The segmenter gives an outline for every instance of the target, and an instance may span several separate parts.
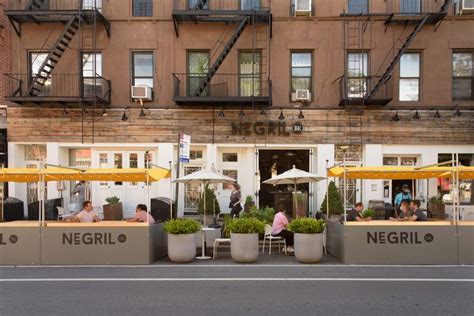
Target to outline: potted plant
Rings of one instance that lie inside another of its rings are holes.
[[[252,195],[247,195],[245,200],[244,207],[244,212],[247,213],[251,210],[251,208],[255,206],[254,200]]]
[[[329,205],[329,215],[338,217],[344,212],[342,200],[340,193],[337,187],[334,182],[335,181],[331,181],[328,187],[328,194],[325,196],[324,200],[321,205],[321,211],[325,214],[327,214],[327,208]],[[329,199],[329,204],[328,202]]]
[[[231,254],[233,261],[241,263],[249,263],[254,262],[257,260],[259,252],[259,234],[263,233],[265,224],[256,218],[236,218],[231,220],[226,224],[230,232],[231,242]]]
[[[292,221],[289,225],[289,229],[294,232],[294,245],[295,257],[299,262],[306,263],[315,263],[321,260],[323,252],[323,233],[325,221],[312,218],[299,218]]]
[[[445,205],[442,200],[442,196],[433,196],[429,199],[428,206],[428,211],[432,214],[433,218],[441,219],[445,219]]]
[[[122,220],[123,218],[123,206],[121,202],[119,201],[120,199],[116,196],[112,196],[105,199],[108,204],[103,205],[103,209],[104,217],[105,218],[109,220]]]
[[[266,224],[272,224],[275,215],[275,211],[274,209],[270,207],[266,207],[262,209],[258,209],[258,208],[254,206],[252,207],[251,207],[249,212],[241,214],[241,217],[246,218],[255,218],[265,223]]]
[[[367,218],[374,219],[376,214],[375,210],[371,208],[369,208],[361,212],[361,216],[364,218]]]
[[[164,229],[168,234],[168,257],[172,262],[181,263],[192,262],[196,254],[196,234],[201,228],[200,224],[196,220],[190,219],[172,219],[164,223]]]
[[[198,212],[202,217],[202,221],[204,224],[204,215],[206,218],[205,225],[213,224],[213,217],[220,214],[220,207],[214,191],[210,188],[207,183],[204,188],[205,192],[199,202],[198,207]],[[205,210],[204,207],[204,196],[206,200],[205,206]]]

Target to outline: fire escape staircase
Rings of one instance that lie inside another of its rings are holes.
[[[376,95],[378,91],[390,78],[393,70],[401,58],[415,38],[418,33],[422,30],[423,26],[429,22],[433,15],[436,16],[442,15],[445,16],[449,7],[451,0],[445,0],[444,4],[440,9],[440,11],[433,14],[428,13],[423,16],[417,23],[413,30],[405,40],[405,41],[383,74],[373,88],[367,95],[367,99],[369,99]]]
[[[28,88],[28,94],[32,96],[39,96],[46,82],[50,77],[59,61],[77,32],[79,30],[82,19],[80,15],[75,15],[67,22],[62,32],[52,47],[45,60],[41,65]],[[34,3],[41,2],[41,0],[33,0],[30,2]]]
[[[200,82],[198,88],[196,89],[195,96],[201,96],[202,94],[207,88],[214,75],[215,75],[219,68],[222,64],[227,56],[234,46],[241,35],[244,31],[249,22],[250,16],[245,16],[241,21],[238,27],[224,47],[223,50],[217,58],[210,68],[208,72],[205,76]],[[207,0],[202,0],[199,2],[204,2]]]

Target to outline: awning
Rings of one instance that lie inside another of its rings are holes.
[[[459,171],[459,179],[474,179],[474,167],[467,167],[463,166],[455,167],[436,167],[418,168],[410,166],[384,166],[382,167],[349,167],[345,168],[341,167],[334,167],[329,169],[327,173],[328,177],[344,177],[344,168],[346,171],[346,177],[349,179],[417,179],[440,178],[451,178],[453,170]]]
[[[87,169],[82,171],[69,168],[49,167],[44,169],[34,168],[0,168],[0,182],[38,182],[42,173],[44,177],[45,181],[106,181],[129,182],[154,182],[162,179],[171,177],[171,171],[164,168],[156,168],[146,169],[142,168],[114,169]]]

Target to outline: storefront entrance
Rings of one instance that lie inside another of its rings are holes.
[[[288,211],[292,210],[292,193],[294,189],[294,185],[279,185],[275,186],[262,183],[271,177],[284,172],[290,169],[294,166],[299,169],[310,172],[310,150],[273,150],[261,149],[258,153],[258,166],[260,177],[260,189],[258,193],[259,199],[259,206],[262,207],[268,206],[276,209],[281,202]],[[305,200],[306,206],[308,206],[310,188],[310,184],[301,184],[297,186],[298,191],[305,193],[307,198]]]

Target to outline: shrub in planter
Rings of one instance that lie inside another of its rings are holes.
[[[208,184],[205,187],[205,196],[203,193],[202,197],[199,202],[197,212],[203,216],[207,216],[206,220],[206,224],[210,224],[212,221],[213,216],[216,215],[220,214],[220,206],[215,194],[214,190],[210,189]],[[204,210],[204,196],[206,200],[206,207]]]
[[[240,216],[243,218],[255,218],[265,223],[266,224],[272,224],[275,215],[275,211],[274,209],[270,207],[266,207],[262,209],[258,209],[257,207],[253,206],[248,213],[245,213]]]
[[[171,261],[179,263],[192,262],[196,254],[196,234],[201,228],[200,224],[196,220],[190,219],[174,219],[167,221],[164,225],[164,229],[168,234],[168,256]]]
[[[331,181],[328,187],[328,194],[326,195],[325,196],[324,200],[321,205],[321,211],[326,214],[327,212],[327,208],[328,204],[327,201],[329,197],[329,214],[332,215],[339,215],[343,213],[344,212],[342,198],[340,193],[337,187],[334,182],[335,181]]]
[[[259,251],[259,234],[264,232],[265,223],[255,218],[235,218],[227,222],[227,227],[230,232],[231,242],[231,256],[235,262],[246,263],[254,262],[257,260]]]
[[[428,206],[428,210],[432,215],[435,218],[441,219],[445,219],[445,205],[442,200],[442,196],[434,196],[429,199]]]
[[[245,200],[244,209],[245,213],[248,213],[251,209],[251,208],[255,206],[254,200],[252,195],[247,195]]]
[[[119,200],[121,199],[116,196],[112,196],[105,199],[108,204],[103,205],[103,209],[104,217],[110,220],[122,220],[123,218],[123,206],[121,202]]]
[[[374,218],[375,218],[376,213],[374,209],[370,208],[367,209],[361,212],[361,216],[364,218],[369,218],[369,217],[373,219]]]
[[[299,262],[306,263],[315,263],[320,261],[323,253],[323,238],[322,234],[324,230],[325,221],[312,218],[300,218],[292,221],[289,225],[289,229],[294,232],[294,245],[295,257]]]

